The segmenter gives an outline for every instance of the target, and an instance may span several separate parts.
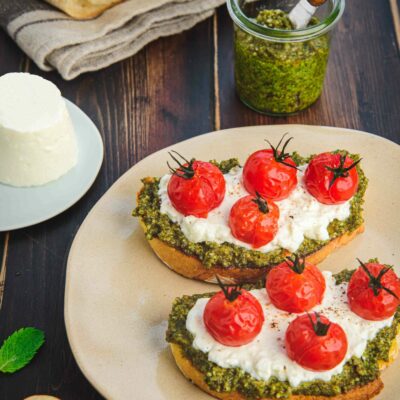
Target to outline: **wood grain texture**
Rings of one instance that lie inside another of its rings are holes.
[[[400,52],[400,11],[399,0],[389,0],[390,4],[393,21],[395,33],[399,50]]]
[[[221,130],[221,112],[220,95],[219,72],[219,49],[218,26],[218,13],[215,13],[213,17],[213,34],[214,56],[214,65],[213,63],[214,71],[214,130]]]
[[[2,252],[0,255],[0,310],[1,312],[2,305],[5,289],[5,282],[7,274],[7,266],[8,246],[9,242],[10,234],[11,233],[7,232],[1,236],[3,236],[2,248]]]
[[[65,82],[55,73],[43,73],[36,68],[4,33],[0,32],[0,74],[13,71],[27,71],[39,74],[57,84],[65,97],[73,101],[89,115],[100,129],[105,145],[105,160],[99,176],[92,188],[80,202],[58,217],[33,227],[11,232],[6,250],[6,233],[0,233],[0,260],[6,260],[7,271],[3,304],[0,314],[0,341],[17,328],[31,325],[45,330],[47,342],[31,365],[13,376],[0,375],[0,400],[19,400],[36,393],[53,395],[65,400],[96,400],[101,398],[85,379],[77,367],[68,345],[63,320],[65,266],[69,248],[75,234],[84,218],[95,203],[119,176],[143,157],[159,149],[187,138],[216,129],[248,125],[283,123],[298,123],[339,126],[366,130],[400,142],[400,61],[390,0],[352,0],[347,2],[346,12],[336,30],[324,92],[320,100],[309,110],[289,118],[270,118],[256,113],[243,106],[234,93],[232,37],[232,24],[224,6],[218,10],[217,16],[182,34],[156,41],[135,56],[99,72],[84,75],[70,82]]]
[[[116,179],[140,159],[159,149],[189,137],[213,130],[214,126],[213,51],[213,34],[212,19],[183,34],[157,41],[132,58],[99,72],[85,75],[71,82],[65,82],[55,73],[43,73],[30,63],[6,36],[0,31],[0,72],[28,70],[54,82],[61,90],[64,96],[78,105],[91,117],[101,132],[105,145],[105,160],[99,176],[94,185],[80,202],[61,215],[36,226],[12,232],[8,247],[6,288],[0,318],[0,338],[4,338],[21,326],[34,326],[46,332],[46,343],[32,363],[28,367],[13,375],[0,375],[0,400],[20,400],[32,394],[50,394],[65,400],[96,400],[101,398],[85,379],[77,367],[68,345],[63,319],[65,268],[68,251],[74,236],[85,216],[101,196]],[[3,251],[5,234],[0,235],[0,257]]]

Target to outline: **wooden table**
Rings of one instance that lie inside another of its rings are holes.
[[[272,118],[260,115],[246,108],[235,96],[233,78],[232,25],[225,7],[221,7],[215,16],[185,33],[156,41],[133,57],[99,72],[86,74],[70,82],[65,82],[55,73],[45,73],[39,70],[4,33],[0,31],[0,75],[12,71],[30,71],[52,81],[60,88],[64,96],[78,105],[90,116],[102,133],[106,151],[104,163],[98,178],[88,194],[69,210],[51,220],[32,227],[0,234],[0,294],[4,281],[4,293],[0,316],[0,341],[20,327],[33,326],[45,330],[47,342],[32,363],[20,372],[10,376],[0,375],[0,400],[20,400],[32,394],[51,394],[65,400],[101,399],[79,370],[71,353],[65,332],[63,315],[65,268],[70,245],[81,223],[91,208],[116,179],[139,160],[159,149],[187,138],[211,131],[238,126],[285,123],[317,124],[359,129],[375,133],[400,143],[400,67],[399,50],[400,28],[398,24],[396,40],[396,0],[349,0],[345,14],[336,30],[324,92],[321,98],[311,109],[290,118]]]

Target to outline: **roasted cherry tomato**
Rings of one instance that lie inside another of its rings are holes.
[[[304,368],[315,371],[324,371],[332,369],[340,363],[344,358],[346,354],[348,346],[347,338],[345,333],[341,326],[335,323],[331,322],[325,317],[316,313],[311,314],[305,314],[298,317],[290,323],[286,332],[285,339],[286,350],[289,357]]]
[[[357,191],[359,180],[357,169],[355,167],[361,160],[354,161],[346,155],[337,153],[333,154],[328,152],[315,156],[310,162],[305,172],[304,178],[304,182],[308,192],[320,202],[324,204],[340,204],[350,199]]]
[[[262,308],[258,300],[249,292],[239,287],[224,285],[220,283],[222,290],[209,299],[204,311],[203,318],[206,327],[208,331],[215,340],[224,345],[237,347],[244,345],[252,341],[260,333],[264,320],[264,316]]]
[[[168,163],[172,176],[168,184],[168,194],[172,204],[179,212],[186,216],[191,215],[202,218],[206,218],[209,212],[220,205],[224,198],[226,186],[224,177],[221,171],[215,166],[209,162],[197,161],[193,159],[190,162],[175,152],[169,152],[170,156],[178,163],[179,169],[173,169]],[[172,154],[175,153],[185,161],[184,165]]]
[[[251,195],[243,197],[236,202],[231,209],[229,219],[229,225],[233,236],[242,241],[251,244],[255,249],[267,244],[274,238],[278,230],[279,210],[278,206],[272,201],[268,202],[257,194],[257,198]]]
[[[275,200],[281,200],[287,198],[297,185],[297,166],[288,153],[285,153],[285,149],[292,138],[288,139],[284,144],[281,151],[279,150],[283,137],[275,148],[271,144],[271,148],[257,151],[249,156],[244,166],[243,173],[243,183],[246,189],[249,193],[254,195],[258,193],[265,198]]]
[[[324,277],[320,271],[315,265],[307,263],[296,255],[292,259],[288,258],[285,262],[275,267],[268,273],[266,281],[266,288],[270,299],[274,306],[282,310],[292,313],[302,313],[310,310],[316,305],[321,303],[322,301],[326,286]]]
[[[349,281],[348,290],[348,298],[350,309],[359,316],[367,320],[384,320],[394,315],[399,304],[400,292],[400,284],[399,279],[391,267],[376,263],[369,263],[365,264],[358,260],[361,265],[354,273]]]

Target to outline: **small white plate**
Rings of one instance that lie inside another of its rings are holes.
[[[104,152],[103,143],[98,129],[86,114],[70,101],[65,100],[76,134],[78,146],[78,164],[71,170],[57,180],[41,186],[24,188],[13,187],[8,185],[0,184],[0,231],[7,231],[29,226],[45,221],[61,213],[77,202],[88,190],[92,185],[101,167]]]

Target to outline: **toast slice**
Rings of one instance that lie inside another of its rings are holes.
[[[391,325],[379,332],[369,343],[364,353],[360,359],[349,359],[343,368],[343,377],[332,383],[332,389],[325,386],[325,382],[319,381],[313,381],[310,386],[305,386],[305,394],[300,387],[292,388],[280,397],[258,395],[265,389],[258,390],[264,383],[251,377],[251,381],[240,382],[243,378],[247,379],[249,375],[239,367],[233,368],[223,368],[208,360],[208,355],[192,345],[194,339],[192,335],[186,328],[186,319],[189,312],[199,298],[211,297],[213,293],[198,295],[184,296],[175,300],[169,319],[167,337],[174,360],[184,376],[190,381],[204,391],[218,399],[227,400],[275,400],[279,398],[295,400],[368,400],[376,396],[384,388],[380,376],[380,372],[389,366],[398,355],[400,338],[400,306],[397,311]],[[344,282],[349,280],[353,271],[345,270],[334,276],[337,284]],[[265,283],[261,282],[255,285],[247,285],[247,289],[264,287]],[[281,384],[277,379],[272,378],[272,385]],[[226,390],[226,383],[234,388]],[[250,395],[244,393],[248,388]]]
[[[228,393],[221,393],[214,390],[210,389],[205,381],[205,376],[199,370],[195,368],[190,360],[185,357],[179,345],[173,344],[169,344],[175,361],[184,376],[190,381],[204,391],[217,399],[226,400],[249,400],[249,399],[237,391]],[[371,399],[380,393],[384,386],[380,378],[378,378],[373,381],[365,385],[352,389],[346,393],[337,395],[332,397],[325,396],[299,395],[292,395],[286,399],[289,400],[367,400]],[[276,398],[264,397],[256,400],[276,400]]]
[[[58,8],[67,14],[76,19],[88,19],[95,18],[107,9],[118,3],[122,2],[124,0],[44,0],[54,6]]]
[[[216,276],[224,283],[230,284],[248,282],[246,283],[256,282],[263,278],[268,271],[273,265],[269,265],[257,268],[253,267],[236,267],[232,266],[228,267],[219,266],[207,267],[202,263],[198,257],[187,255],[182,251],[169,245],[157,238],[149,239],[150,246],[162,262],[172,270],[181,275],[187,278],[213,283],[217,283]],[[360,225],[356,230],[344,234],[332,240],[318,250],[305,256],[306,261],[313,264],[319,264],[337,248],[345,245],[349,242],[356,236],[364,231],[364,225]],[[146,228],[142,220],[140,224],[146,233]],[[285,252],[285,256],[290,256],[290,252]]]
[[[221,245],[206,242],[196,243],[191,242],[185,237],[178,224],[171,221],[168,216],[160,212],[160,200],[158,194],[159,180],[155,178],[146,178],[142,180],[144,185],[137,195],[137,207],[132,215],[139,217],[140,224],[151,247],[159,258],[172,270],[185,277],[212,283],[216,283],[215,277],[217,274],[224,283],[257,282],[272,267],[282,262],[291,252],[280,248],[267,254],[226,243]],[[358,234],[364,232],[364,223],[362,215],[364,196],[368,181],[359,165],[357,165],[360,183],[357,192],[351,201],[351,215],[345,222],[334,220],[328,227],[330,239],[324,242],[319,242],[305,239],[297,252],[300,256],[304,256],[308,262],[318,264],[337,248],[347,244]],[[224,174],[239,165],[238,159],[230,159],[220,163],[214,162]],[[307,163],[310,158],[303,158],[294,152],[297,165]],[[359,159],[359,155],[349,155],[355,160]]]

